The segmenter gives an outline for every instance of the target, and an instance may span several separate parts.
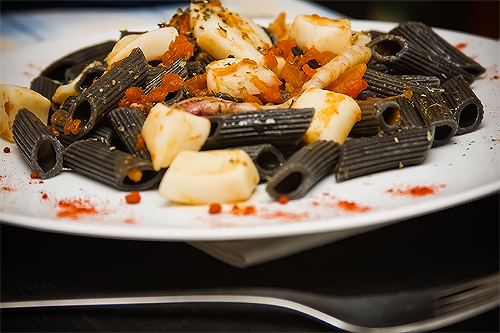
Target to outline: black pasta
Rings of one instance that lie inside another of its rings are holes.
[[[241,149],[247,152],[251,158],[258,170],[261,181],[266,181],[270,179],[275,173],[285,162],[285,158],[281,152],[275,147],[269,143],[252,145],[241,146],[235,147],[230,149]]]
[[[442,97],[442,90],[438,89],[420,89],[413,92],[412,100],[415,107],[420,113],[427,126],[435,128],[432,147],[436,147],[441,146],[449,142],[453,136],[457,133],[458,125],[450,109]]]
[[[378,98],[367,98],[369,99],[357,101],[358,104],[361,110],[361,120],[356,123],[351,130],[350,134],[354,135],[363,136],[377,135],[382,132],[388,133],[392,133],[398,130],[401,122],[401,117],[399,111],[400,107],[398,103],[393,100]]]
[[[200,61],[189,61],[186,65],[188,72],[188,78],[192,78],[198,75],[203,75],[206,71],[206,65]]]
[[[458,125],[458,129],[456,134],[465,134],[476,130],[482,122],[484,115],[484,109],[481,101],[462,76],[458,76],[451,79],[442,85],[443,93],[443,98],[450,109]]]
[[[41,76],[37,77],[31,81],[30,85],[30,89],[39,93],[45,97],[50,100],[52,100],[52,97],[57,89],[61,84],[58,82],[47,77]]]
[[[84,69],[81,76],[75,84],[75,90],[80,93],[81,93],[92,85],[94,81],[101,77],[105,72],[107,68],[105,65],[96,64],[95,66],[89,66],[88,68]]]
[[[119,62],[106,73],[102,76],[83,93],[76,97],[68,112],[68,121],[72,122],[79,121],[77,125],[79,129],[78,133],[73,135],[77,138],[81,137],[92,129],[107,112],[117,107],[119,101],[125,94],[126,88],[137,86],[142,86],[146,79],[148,64],[144,55],[140,48],[135,48],[130,55]]]
[[[363,137],[358,139],[346,140],[342,146],[342,152],[336,173],[336,181],[341,182],[350,179],[382,171],[394,169],[420,164],[425,160],[432,145],[434,133],[434,128],[423,127],[419,128],[415,127],[410,129],[380,136]]]
[[[282,153],[286,160],[290,157],[296,152],[309,143],[302,139],[297,143],[295,144],[290,143],[286,144],[274,144],[275,147]]]
[[[64,166],[73,170],[78,173],[113,187],[122,191],[137,191],[150,189],[158,185],[165,170],[155,171],[150,160],[143,159],[105,145],[96,140],[88,139],[77,141],[67,147],[64,153]]]
[[[106,126],[100,125],[95,127],[85,135],[83,137],[76,139],[70,135],[66,135],[62,132],[57,131],[59,133],[56,137],[63,146],[66,147],[75,142],[79,140],[93,139],[102,143],[109,147],[114,146],[118,146],[119,149],[125,149],[121,146],[125,146],[121,142],[113,128]]]
[[[459,75],[463,75],[470,84],[475,80],[475,76],[469,73],[464,69],[440,56],[421,48],[412,42],[400,36],[388,34],[374,39],[366,44],[372,51],[372,58],[377,61],[382,63],[393,69],[397,74],[416,74],[432,76],[439,78],[440,82],[443,83],[455,76]]]
[[[439,78],[433,76],[414,74],[404,74],[402,75],[394,75],[394,77],[398,78],[404,81],[411,87],[418,87],[416,88],[422,87],[439,88],[440,84],[441,84]]]
[[[108,117],[117,135],[124,144],[127,152],[136,156],[146,159],[151,159],[150,153],[145,146],[141,148],[137,146],[138,137],[142,130],[143,125],[146,119],[146,117],[143,112],[139,109],[131,107],[119,107],[109,112]]]
[[[163,86],[161,81],[164,76],[169,73],[178,74],[185,81],[188,77],[188,72],[187,63],[184,58],[178,58],[171,66],[167,67],[161,65],[149,68],[147,74],[147,78],[143,88],[144,94],[149,94],[150,91],[156,87]]]
[[[361,92],[356,99],[365,99],[369,97],[378,97],[383,98],[400,95],[404,93],[408,88],[408,84],[404,81],[399,78],[392,75],[369,68],[367,68],[363,76],[363,80],[367,81],[368,87]]]
[[[372,69],[368,67],[363,76],[363,78],[369,86],[359,94],[357,98],[359,100],[367,99],[369,97],[378,97],[383,98],[401,95],[411,88],[429,87],[438,88],[440,85],[440,81],[436,76],[420,75],[415,74],[413,75],[408,74],[404,75],[394,75]]]
[[[401,118],[401,128],[406,129],[418,127],[425,127],[426,125],[425,121],[423,120],[422,116],[419,111],[415,108],[414,104],[405,96],[399,96],[392,99],[399,104],[399,111]]]
[[[267,193],[273,198],[277,200],[284,195],[291,200],[302,198],[321,180],[334,170],[338,162],[341,150],[341,146],[337,143],[333,141],[320,140],[303,147],[291,156],[277,172],[271,178],[266,186]]]
[[[31,81],[30,85],[30,89],[39,93],[50,101],[51,101],[51,106],[49,112],[49,119],[56,110],[57,112],[58,106],[56,103],[52,101],[52,98],[57,89],[61,84],[58,82],[51,79],[43,76],[39,76]]]
[[[401,36],[416,44],[420,47],[432,53],[442,57],[457,65],[476,77],[486,72],[486,68],[481,65],[458,49],[436,33],[431,27],[422,22],[409,21],[400,24],[388,33]]]
[[[116,41],[107,41],[102,43],[87,47],[74,52],[63,57],[57,60],[43,70],[40,74],[40,76],[44,76],[62,82],[67,82],[67,78],[65,75],[66,70],[76,65],[80,65],[82,69],[88,64],[94,61],[103,61],[108,54],[112,49],[116,43]]]
[[[294,144],[299,142],[309,127],[314,114],[314,108],[305,108],[301,109],[273,109],[262,111],[254,111],[231,113],[207,117],[211,122],[211,131],[202,149],[206,150],[246,145],[265,143],[272,143],[276,145],[282,144]]]
[[[23,158],[38,176],[38,178],[44,179],[53,177],[60,173],[63,167],[63,150],[62,146],[51,131],[47,127],[37,116],[26,108],[23,108],[18,111],[14,120],[12,129],[14,141],[16,143]]]

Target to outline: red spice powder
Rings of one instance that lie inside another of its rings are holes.
[[[129,194],[125,196],[125,199],[128,204],[136,204],[140,202],[141,201],[141,197],[139,193],[140,192],[134,191]]]
[[[252,215],[256,214],[257,211],[255,206],[251,205],[245,206],[241,206],[234,204],[236,205],[233,205],[230,212],[234,215]]]
[[[315,200],[311,202],[311,205],[315,207],[321,206],[324,207],[336,209],[340,208],[344,211],[349,212],[364,213],[370,211],[372,207],[359,205],[358,203],[351,201],[344,200],[340,200],[334,196],[327,192],[323,193],[323,199]]]
[[[404,189],[391,189],[387,190],[387,193],[390,193],[396,195],[401,195],[415,197],[420,197],[437,194],[436,193],[437,187],[435,186],[415,186],[410,188]],[[442,188],[445,185],[441,185]]]
[[[30,178],[33,179],[37,179],[38,178],[38,174],[34,172],[31,172],[30,174]]]
[[[338,207],[346,211],[353,212],[362,212],[360,213],[366,212],[370,210],[370,207],[362,206],[361,206],[354,202],[346,201],[339,201],[337,205],[338,205]]]
[[[467,47],[467,43],[460,43],[455,46],[456,48],[457,49],[461,51]]]
[[[292,221],[296,222],[307,218],[309,217],[309,213],[305,212],[301,213],[297,213],[289,212],[279,210],[277,211],[267,212],[263,212],[263,214],[258,216],[260,216],[266,219],[280,219]]]
[[[500,77],[499,75],[495,75],[490,79],[494,80],[498,80]]]
[[[7,146],[3,148],[3,152],[6,153],[10,153],[11,150],[10,147]]]
[[[61,200],[57,203],[61,210],[56,214],[60,218],[64,218],[77,219],[83,215],[94,215],[98,213],[96,209],[89,200],[77,199],[64,199],[66,200]]]
[[[42,199],[47,200],[48,198],[48,197],[47,193],[41,192],[40,192],[42,196]]]
[[[287,204],[289,201],[288,197],[284,196],[281,196],[278,200],[279,203],[282,204]]]
[[[220,204],[214,203],[209,206],[209,214],[220,214],[222,212],[222,208]]]
[[[136,222],[134,219],[130,218],[128,220],[127,218],[124,222],[127,224],[135,224]]]
[[[14,189],[10,187],[6,186],[3,186],[2,188],[1,186],[1,190],[6,192],[10,192],[14,191]]]

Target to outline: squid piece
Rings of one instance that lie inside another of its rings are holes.
[[[116,62],[125,58],[136,48],[140,48],[143,52],[147,61],[159,61],[164,53],[168,50],[170,44],[178,34],[177,30],[173,27],[165,27],[152,30],[140,35],[128,35],[122,38],[108,55],[106,59],[107,64],[111,65]]]
[[[268,102],[281,102],[281,95],[279,91],[279,87],[282,83],[274,72],[264,66],[260,66],[254,61],[248,58],[242,59],[237,59],[231,58],[214,62],[207,66],[207,86],[208,90],[218,93],[225,93],[237,98],[243,99],[250,96],[260,95]],[[269,92],[274,88],[276,95]]]
[[[304,83],[301,90],[303,91],[309,88],[316,88],[323,89],[338,78],[343,72],[349,68],[361,63],[368,63],[372,55],[372,51],[368,47],[357,45],[353,45],[340,53],[326,64],[323,66],[317,69],[310,80]]]
[[[241,37],[232,35],[226,31],[219,28],[217,29],[214,28],[207,31],[197,38],[197,45],[207,52],[216,59],[225,59],[231,56],[239,59],[248,58],[253,60],[262,65],[265,64],[264,56],[255,48]]]
[[[259,173],[248,153],[240,149],[218,150],[199,152],[186,150],[179,153],[165,173],[158,189],[160,195],[173,202],[193,205],[198,204],[221,203],[237,202],[249,199],[260,181]]]
[[[309,15],[304,14],[296,16],[291,26],[289,34],[291,39],[295,40],[299,49],[310,49],[314,47],[320,52],[329,51],[338,54],[351,46],[351,24],[349,19],[333,19],[316,15],[318,14]]]
[[[51,107],[51,101],[41,94],[28,88],[9,84],[0,84],[0,135],[9,141],[14,142],[12,131],[12,128],[16,115],[21,108],[26,108],[32,112],[46,125],[48,121],[49,112]]]
[[[158,102],[150,111],[143,125],[141,134],[150,153],[154,169],[158,171],[163,168],[167,168],[178,153],[184,150],[200,150],[203,145],[209,136],[211,124],[207,118],[199,117],[183,111],[166,106]]]
[[[216,59],[223,59],[231,55],[237,58],[250,58],[259,63],[263,64],[263,56],[258,50],[268,48],[272,45],[272,41],[264,29],[249,18],[238,13],[232,12],[220,5],[220,3],[213,1],[192,1],[189,9],[191,26],[193,27],[193,36],[196,40],[198,45]]]
[[[346,95],[321,89],[309,88],[299,96],[292,106],[294,108],[299,108],[312,107],[315,111],[312,121],[304,136],[304,140],[309,143],[321,140],[332,140],[341,144],[344,142],[355,123],[362,118],[361,109],[354,99]]]

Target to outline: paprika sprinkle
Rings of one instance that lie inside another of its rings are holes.
[[[209,206],[209,214],[220,214],[222,210],[222,208],[220,204],[214,203]]]
[[[76,199],[66,199],[58,201],[58,205],[61,210],[57,213],[57,217],[62,218],[69,218],[75,220],[84,215],[94,215],[98,213],[96,209],[88,200]]]
[[[139,193],[140,192],[134,191],[125,196],[125,199],[128,204],[136,204],[140,202],[141,201],[141,197]]]

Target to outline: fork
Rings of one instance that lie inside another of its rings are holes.
[[[438,288],[387,294],[378,294],[358,296],[332,296],[296,290],[273,288],[224,288],[204,290],[193,290],[168,295],[97,298],[64,299],[29,301],[1,302],[0,309],[56,307],[85,306],[160,304],[191,303],[244,303],[275,306],[287,308],[312,317],[343,330],[357,332],[408,332],[432,330],[450,325],[470,318],[500,306],[499,289],[499,274],[497,273],[459,284]]]

